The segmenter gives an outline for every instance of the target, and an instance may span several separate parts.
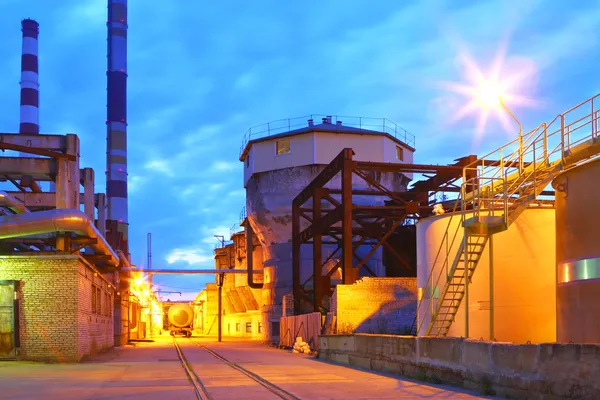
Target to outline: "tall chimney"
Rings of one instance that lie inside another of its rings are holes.
[[[126,94],[127,68],[127,0],[108,0],[108,50],[107,89],[107,154],[106,187],[107,204],[108,208],[106,226],[109,233],[107,238],[115,250],[122,250],[128,257],[128,216],[127,163],[127,98]]]
[[[24,19],[21,24],[23,33],[22,44],[20,94],[20,122],[19,133],[24,134],[39,134],[39,92],[38,69],[38,45],[39,25],[36,21],[29,19]]]

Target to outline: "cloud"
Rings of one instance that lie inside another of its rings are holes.
[[[147,162],[143,167],[149,170],[160,173],[169,177],[173,177],[175,174],[168,160],[160,159],[156,159]]]
[[[205,265],[214,260],[214,255],[206,252],[205,250],[197,248],[177,248],[170,251],[166,258],[166,259],[169,264],[173,264],[179,262],[183,262],[189,265],[199,265],[197,264]]]
[[[134,194],[140,191],[140,190],[146,182],[147,181],[147,177],[136,175],[129,173],[128,176],[128,193],[130,194]]]
[[[218,242],[218,241],[215,235],[219,235],[223,236],[225,240],[229,240],[230,234],[230,227],[223,226],[205,227],[200,229],[202,239],[200,239],[198,244],[185,247],[178,247],[169,251],[166,256],[166,260],[169,264],[182,263],[190,265],[201,265],[214,267],[214,255],[213,251]]]
[[[210,168],[212,171],[219,172],[223,172],[232,171],[236,169],[240,169],[241,168],[241,164],[240,162],[236,160],[237,161],[214,161]]]

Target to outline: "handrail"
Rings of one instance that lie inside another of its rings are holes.
[[[452,212],[441,243],[433,263],[434,267],[437,263],[440,255],[445,242],[447,245],[448,239],[448,234],[452,223],[452,219],[456,216],[458,210],[458,206],[462,201],[460,193],[454,205]],[[418,314],[424,299],[426,298],[426,294],[433,275],[434,268],[432,268],[425,286],[423,296],[419,302],[417,308],[416,314],[418,319]],[[460,228],[460,223],[459,223],[456,230],[453,235],[452,242],[449,248],[451,250],[457,235]],[[433,287],[437,286],[444,270],[442,267],[435,283]],[[417,336],[422,326],[424,321],[424,317],[417,327]],[[433,299],[434,292],[432,289],[430,300],[427,305],[431,304],[431,299]],[[448,254],[446,254],[446,259],[448,258]],[[446,269],[447,271],[447,264]]]
[[[463,223],[470,212],[477,216],[481,215],[482,208],[488,207],[492,214],[501,206],[505,223],[509,226],[511,212],[518,212],[520,201],[508,203],[527,184],[534,185],[533,190],[529,195],[537,196],[540,183],[546,183],[557,167],[563,170],[567,167],[565,158],[571,156],[571,149],[592,139],[595,143],[599,135],[600,127],[600,111],[596,109],[594,101],[600,97],[600,93],[555,116],[549,123],[542,124],[464,167],[460,193],[457,198],[450,217],[418,304],[416,317],[411,328],[418,335],[423,327],[424,317],[419,322],[419,312],[424,312],[424,315],[431,314],[428,331],[430,332],[442,309],[441,302],[434,307],[435,287],[439,285],[441,277],[445,274],[447,279],[444,292],[440,294],[440,302],[447,298],[446,287],[456,271],[457,264],[463,252],[470,251],[464,241],[459,247],[449,272],[450,254],[453,250],[461,223],[453,234],[450,228],[460,205],[461,209],[460,218]],[[446,259],[436,278],[435,270],[446,246]],[[491,165],[486,165],[486,161],[499,154],[500,159]],[[569,164],[583,160],[580,156],[568,159]],[[582,107],[591,104],[591,109],[587,111]],[[456,277],[464,280],[469,274],[468,270],[465,276]],[[583,156],[588,159],[590,154],[583,152]],[[574,134],[586,130],[582,136]],[[584,116],[575,112],[584,110]],[[512,148],[516,143],[520,143],[516,149]],[[428,307],[423,311],[426,302]]]

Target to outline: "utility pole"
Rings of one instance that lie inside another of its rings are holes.
[[[218,324],[218,342],[222,342],[222,289],[224,278],[224,273],[220,273],[216,275],[216,281],[218,288]]]
[[[151,235],[150,231],[147,235],[148,258],[147,262],[147,266],[148,270],[151,270],[152,266],[151,240]],[[153,337],[153,319],[154,315],[153,313],[152,300],[150,303],[150,314],[149,312],[150,319],[149,324],[151,337]],[[153,293],[152,276],[151,272],[148,275],[148,282],[150,293]]]

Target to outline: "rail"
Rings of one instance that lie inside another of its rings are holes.
[[[357,117],[348,116],[311,114],[306,116],[276,120],[249,128],[244,135],[240,149],[240,157],[249,141],[271,136],[290,132],[298,129],[309,128],[308,121],[313,120],[315,125],[328,121],[328,132],[335,131],[337,127],[341,133],[344,127],[351,127],[372,132],[380,132],[387,133],[411,147],[415,148],[415,136],[393,122],[385,118]]]

